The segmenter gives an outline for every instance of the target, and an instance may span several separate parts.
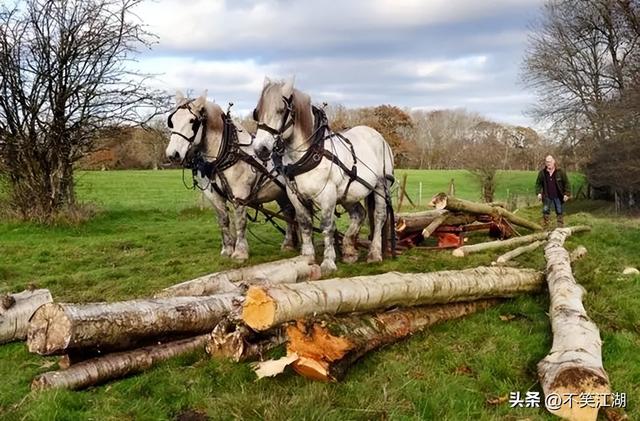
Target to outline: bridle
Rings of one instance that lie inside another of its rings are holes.
[[[282,96],[282,99],[285,105],[285,111],[283,115],[282,122],[279,129],[276,129],[264,123],[259,122],[258,113],[257,108],[253,110],[253,118],[257,123],[257,129],[266,131],[272,135],[276,140],[276,144],[280,144],[284,141],[282,138],[285,132],[294,125],[295,117],[295,111],[293,107],[293,93],[288,97]]]
[[[192,99],[179,106],[172,112],[169,115],[167,121],[167,126],[171,129],[173,129],[172,117],[178,110],[183,109],[187,109],[195,118],[192,124],[192,131],[193,133],[191,137],[186,136],[180,132],[171,130],[172,135],[177,135],[181,137],[191,144],[194,142],[201,125],[203,128],[201,135],[201,140],[205,138],[206,132],[206,112],[198,115],[188,106],[195,100]]]

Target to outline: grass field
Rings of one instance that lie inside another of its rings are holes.
[[[146,373],[80,392],[61,391],[30,393],[29,383],[36,374],[56,368],[56,359],[30,355],[22,342],[0,346],[0,419],[73,420],[96,419],[123,420],[172,419],[189,410],[205,413],[212,419],[322,419],[553,420],[542,408],[510,408],[507,403],[491,405],[486,400],[516,392],[540,391],[536,376],[536,363],[546,355],[551,345],[547,294],[517,298],[482,313],[434,327],[403,342],[373,353],[355,365],[341,384],[314,383],[291,374],[256,382],[247,365],[209,359],[203,352],[172,360]],[[0,292],[23,289],[30,282],[50,289],[58,301],[114,300],[148,296],[162,287],[238,264],[219,257],[220,238],[211,211],[198,208],[199,195],[183,188],[180,171],[126,171],[118,172],[87,172],[78,174],[79,199],[96,204],[100,210],[97,216],[84,224],[49,226],[0,221]],[[611,218],[609,204],[579,201],[568,204],[568,223],[590,223],[594,231],[568,239],[569,249],[583,243],[590,254],[575,266],[576,279],[586,288],[585,307],[602,332],[604,362],[615,392],[626,392],[629,419],[640,419],[640,277],[621,276],[624,266],[640,266],[640,221],[626,218]],[[446,252],[412,251],[395,260],[376,264],[339,265],[339,276],[380,273],[391,270],[424,271],[470,267],[489,263],[496,254],[481,254],[458,260]],[[408,171],[408,192],[415,200],[420,180],[423,184],[423,204],[434,193],[448,189],[449,180],[454,177],[458,196],[476,201],[479,189],[465,171]],[[252,248],[251,264],[293,255],[279,252],[280,234],[269,225],[253,224],[249,241]],[[500,175],[497,199],[505,199],[509,193],[533,194],[534,172],[509,172]],[[543,268],[544,260],[540,251],[518,259],[524,267]],[[538,218],[538,207],[520,211],[532,218]],[[512,321],[501,321],[500,315],[516,315]],[[571,175],[575,185],[582,179],[577,175]]]

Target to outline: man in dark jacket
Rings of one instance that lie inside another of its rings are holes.
[[[550,155],[545,158],[545,167],[539,172],[536,183],[536,191],[539,199],[543,201],[543,225],[546,230],[549,226],[551,207],[555,209],[557,220],[557,227],[564,227],[563,212],[563,204],[569,199],[570,193],[570,186],[568,178],[565,172],[561,169],[556,167],[555,159]]]

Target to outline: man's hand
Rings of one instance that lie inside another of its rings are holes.
[[[569,196],[565,194],[563,197],[563,201],[566,202],[569,200]]]
[[[540,193],[538,195],[537,194],[538,200],[542,200],[542,194]]]

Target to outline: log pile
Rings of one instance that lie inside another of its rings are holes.
[[[59,388],[81,389],[146,370],[170,358],[200,350],[216,358],[229,358],[236,362],[264,360],[273,348],[284,345],[286,357],[255,363],[257,377],[274,376],[289,366],[297,373],[310,379],[328,382],[341,381],[351,366],[368,353],[407,338],[435,324],[462,317],[488,308],[517,295],[539,293],[547,285],[551,299],[550,316],[553,338],[551,352],[537,365],[540,382],[545,394],[609,393],[609,381],[602,365],[601,343],[597,327],[588,317],[582,303],[583,290],[573,279],[571,264],[587,252],[582,247],[571,255],[562,247],[566,237],[576,232],[586,231],[589,227],[574,227],[461,248],[463,254],[522,245],[496,258],[495,266],[424,273],[391,272],[375,275],[318,280],[320,269],[305,258],[288,259],[209,275],[164,289],[153,298],[110,303],[54,303],[49,293],[17,294],[2,300],[1,316],[42,294],[41,302],[29,311],[28,328],[12,339],[26,338],[29,351],[43,355],[62,355],[58,370],[40,374],[32,382],[32,390]],[[436,230],[438,224],[457,218],[476,218],[471,214],[460,213],[461,205],[448,201],[450,208],[426,212],[416,216],[400,215],[406,230]],[[543,246],[547,261],[546,271],[503,266],[513,258]],[[576,403],[551,411],[562,417],[574,420],[595,420],[597,409],[578,410]]]
[[[492,237],[502,239],[508,238],[517,234],[516,227],[534,231],[542,231],[542,227],[505,209],[505,204],[499,202],[485,203],[477,203],[456,198],[444,193],[439,193],[433,197],[430,203],[436,209],[412,213],[399,214],[396,223],[396,235],[400,245],[409,247],[419,245],[426,239],[430,237],[437,239],[437,248],[451,248],[463,246],[465,232],[487,230]]]

